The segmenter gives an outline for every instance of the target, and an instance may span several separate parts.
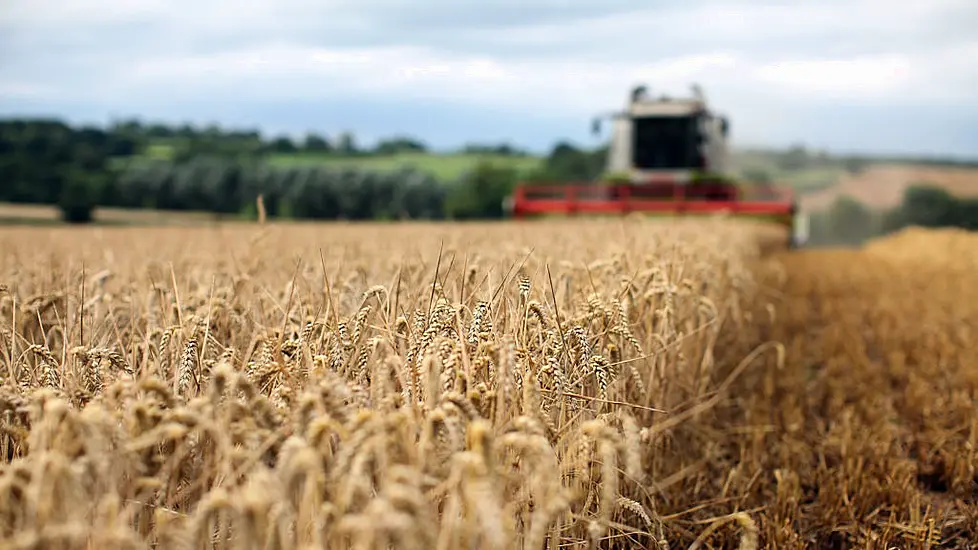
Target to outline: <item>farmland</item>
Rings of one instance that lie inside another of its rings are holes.
[[[872,166],[855,174],[847,174],[840,176],[834,184],[802,197],[801,202],[802,209],[814,210],[827,208],[839,197],[847,196],[875,209],[886,209],[898,206],[903,198],[904,191],[911,185],[928,184],[947,191],[956,197],[967,198],[978,198],[978,170],[974,167],[962,167],[932,166],[894,163]]]
[[[270,157],[269,162],[277,166],[321,166],[339,168],[351,167],[363,170],[377,170],[382,171],[395,170],[408,167],[430,174],[439,179],[448,180],[460,177],[482,161],[513,168],[525,174],[540,167],[542,163],[542,158],[530,156],[517,156],[461,154],[403,153],[389,155],[365,157],[334,157],[311,154],[278,154]]]
[[[98,208],[95,214],[95,223],[102,225],[173,225],[196,226],[215,222],[223,218],[226,222],[229,217],[207,212],[150,210],[146,209],[107,208]],[[32,205],[0,203],[0,226],[37,225],[49,226],[54,225],[64,225],[61,213],[55,205]]]
[[[430,174],[437,178],[448,180],[458,178],[482,161],[514,168],[523,173],[528,173],[541,167],[544,159],[538,156],[528,155],[508,155],[488,153],[450,152],[439,153],[426,151],[383,154],[357,155],[326,154],[318,152],[299,151],[291,153],[272,153],[267,155],[267,161],[270,165],[280,167],[300,167],[355,168],[359,170],[382,171],[396,170],[408,167]],[[142,154],[135,157],[123,157],[116,160],[122,164],[154,159],[172,159],[175,155],[175,147],[159,140],[146,147]]]
[[[973,233],[907,230],[857,250],[783,251],[778,228],[745,222],[623,219],[521,223],[287,224],[214,224],[204,227],[7,227],[0,236],[0,379],[0,454],[0,547],[191,548],[704,548],[964,548],[978,544],[978,368],[973,335],[978,322]]]
[[[59,217],[75,222],[171,224],[186,217],[172,212],[187,212],[199,220],[255,219],[254,197],[264,195],[269,218],[301,220],[501,219],[504,201],[520,181],[571,182],[592,181],[602,175],[607,155],[603,147],[580,148],[565,140],[555,142],[548,153],[538,155],[509,144],[465,144],[453,150],[434,151],[415,139],[390,137],[364,148],[352,140],[309,135],[302,141],[231,128],[149,125],[135,121],[103,127],[74,126],[58,120],[13,119],[0,122],[4,184],[0,189],[0,224],[52,224],[57,220],[41,206],[57,207]],[[906,225],[911,221],[933,225],[933,212],[970,212],[975,207],[930,193],[930,198],[947,205],[910,212],[864,212],[879,196],[896,197],[921,177],[956,194],[961,185],[948,186],[938,174],[955,171],[964,179],[972,178],[975,162],[946,159],[893,159],[840,155],[795,145],[783,150],[732,150],[730,172],[743,182],[746,196],[771,184],[793,188],[801,197],[803,209],[814,214],[845,194],[865,198],[867,207],[828,212],[814,226],[824,242],[859,241]],[[968,215],[939,216],[938,224],[969,227]],[[862,230],[854,231],[852,220],[875,220]],[[168,212],[162,215],[138,215],[138,210]]]
[[[541,167],[544,161],[542,157],[526,154],[521,155],[486,152],[479,153],[463,151],[457,152],[410,151],[392,153],[344,154],[300,150],[293,152],[274,152],[267,155],[268,164],[279,167],[302,167],[353,168],[372,171],[386,171],[411,168],[430,174],[438,179],[451,180],[462,176],[480,162],[488,162],[516,169],[522,173],[528,173]],[[179,140],[165,140],[155,139],[137,157],[117,159],[124,162],[154,159],[173,159],[182,144]]]

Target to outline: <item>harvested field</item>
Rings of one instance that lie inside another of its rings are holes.
[[[891,237],[869,243],[864,250],[825,250],[783,254],[771,259],[771,282],[782,294],[776,307],[779,316],[769,337],[784,343],[787,350],[786,368],[765,381],[760,369],[746,374],[743,382],[762,388],[766,397],[745,398],[749,425],[771,422],[769,433],[755,432],[754,456],[745,460],[778,480],[756,499],[768,503],[765,533],[774,547],[879,548],[974,548],[978,543],[978,344],[978,281],[973,250],[978,250],[978,234],[955,231],[910,229]]]
[[[143,209],[97,208],[94,213],[95,223],[107,225],[174,225],[197,226],[209,224],[234,222],[233,216],[191,211],[170,211]],[[51,205],[0,203],[0,225],[5,231],[8,226],[39,225],[63,225],[62,214],[57,206]]]
[[[0,548],[445,548],[803,548],[964,548],[978,543],[976,472],[978,367],[970,334],[978,325],[973,272],[951,268],[962,256],[939,256],[933,243],[953,236],[907,234],[863,252],[765,252],[784,236],[774,227],[717,221],[655,222],[628,220],[525,224],[221,226],[206,228],[11,228],[0,235],[0,328],[0,428]],[[930,265],[904,256],[911,238],[927,240]]]
[[[894,164],[871,166],[857,174],[843,176],[835,185],[819,191],[800,196],[800,205],[804,210],[813,211],[830,207],[835,200],[846,195],[874,209],[887,209],[900,206],[905,190],[912,185],[925,184],[944,189],[953,195],[961,197],[978,197],[978,169],[963,167],[938,167]]]

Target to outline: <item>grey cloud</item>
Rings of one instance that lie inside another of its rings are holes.
[[[205,53],[260,42],[287,42],[324,47],[365,47],[396,44],[491,52],[503,50],[517,51],[507,47],[506,35],[515,29],[547,24],[568,25],[569,30],[592,19],[634,10],[643,4],[637,0],[622,0],[600,3],[578,1],[574,2],[498,0],[491,3],[465,3],[434,0],[408,2],[396,0],[315,3],[305,0],[269,0],[258,9],[242,12],[241,3],[230,0],[212,0],[204,2],[178,0],[171,10],[158,12],[134,10],[127,15],[96,17],[76,24],[70,20],[56,19],[46,24],[34,14],[28,21],[6,16],[0,22],[0,31],[5,36],[1,51],[25,54],[36,49],[72,48],[107,49],[107,44],[116,44],[136,53],[156,49],[163,45]],[[100,44],[92,44],[92,37],[97,37]]]
[[[404,2],[393,8],[386,6],[373,12],[374,6],[387,4],[386,2],[364,3],[365,11],[370,9],[370,19],[389,28],[435,30],[464,30],[487,29],[502,32],[515,27],[550,23],[569,24],[595,17],[632,11],[643,6],[643,2],[631,0],[613,2],[568,2],[542,1],[531,3],[518,0],[503,0],[491,2],[466,4],[448,1],[428,1],[424,9],[418,9],[418,3]]]
[[[622,15],[608,14],[588,21],[578,30],[568,25],[540,25],[514,29],[510,33],[490,35],[491,31],[476,32],[471,38],[485,39],[491,44],[521,48],[528,52],[545,51],[562,51],[567,55],[585,54],[593,58],[609,57],[639,61],[643,58],[660,58],[673,52],[718,49],[733,49],[747,56],[773,58],[781,56],[847,56],[889,52],[914,52],[941,47],[951,43],[974,40],[974,29],[978,27],[978,5],[961,0],[934,1],[932,8],[920,9],[919,4],[879,11],[862,7],[851,7],[843,0],[819,3],[801,1],[789,8],[783,4],[775,6],[728,2],[700,2],[673,9],[646,9]]]
[[[692,51],[733,48],[745,55],[775,58],[780,55],[846,56],[879,51],[916,51],[970,38],[978,23],[978,6],[964,1],[946,6],[918,21],[910,21],[914,31],[886,25],[886,13],[876,22],[862,23],[854,33],[852,21],[800,30],[771,28],[771,17],[759,21],[769,26],[738,32],[735,40],[725,36],[725,28],[738,25],[736,7],[743,4],[731,0],[685,3],[674,0],[658,4],[653,10],[638,0],[613,0],[609,2],[500,0],[482,3],[441,0],[379,0],[316,2],[309,0],[283,0],[246,4],[230,0],[178,0],[172,9],[160,12],[134,10],[125,18],[120,15],[83,27],[60,19],[57,26],[18,25],[16,18],[0,26],[0,51],[4,58],[29,58],[58,55],[68,63],[83,63],[86,56],[119,59],[118,51],[133,59],[148,56],[186,54],[203,55],[254,46],[258,43],[285,43],[328,48],[412,45],[454,52],[507,58],[582,58],[636,62],[652,61]],[[839,14],[847,13],[845,0],[836,0],[833,6],[802,0],[797,8],[819,6]],[[700,26],[691,11],[707,16]],[[747,4],[755,11],[760,4]]]
[[[462,3],[458,0],[345,0],[341,1],[285,0],[243,3],[238,0],[146,0],[145,7],[126,7],[127,0],[97,0],[106,12],[87,12],[83,18],[60,17],[45,19],[44,14],[27,11],[35,0],[2,0],[0,14],[0,82],[36,84],[62,90],[63,98],[55,102],[14,102],[1,98],[7,108],[54,109],[64,113],[126,112],[173,117],[242,116],[254,112],[254,124],[274,124],[279,120],[302,121],[305,111],[256,103],[237,96],[233,113],[226,111],[226,99],[188,93],[186,103],[176,101],[166,90],[155,88],[152,97],[127,97],[111,106],[104,97],[130,68],[143,60],[208,55],[277,44],[332,48],[354,48],[407,45],[463,55],[492,57],[502,62],[525,59],[566,63],[577,60],[617,61],[623,64],[655,63],[673,57],[715,51],[733,51],[755,62],[804,57],[822,58],[893,53],[927,55],[953,44],[970,42],[978,25],[978,4],[971,0],[934,0],[935,9],[898,20],[892,13],[917,10],[923,0],[894,3],[875,19],[849,10],[847,0],[800,0],[796,8],[835,11],[815,26],[809,21],[788,21],[785,26],[754,11],[741,30],[733,7],[766,5],[743,0],[667,1],[650,10],[648,1],[612,0],[607,2],[504,0]],[[930,111],[918,109],[907,119],[902,111],[877,111],[861,119],[855,111],[844,118],[857,127],[853,133],[827,124],[824,118],[842,112],[826,101],[785,99],[782,110],[772,110],[778,92],[766,89],[751,91],[746,83],[732,82],[727,89],[706,89],[723,107],[738,112],[750,139],[796,139],[809,126],[818,140],[866,141],[895,117],[906,130],[886,146],[913,143],[913,127],[933,130],[946,123],[948,137],[957,131],[964,143],[975,144],[975,136],[953,129],[949,114],[927,122]],[[326,114],[316,125],[329,128],[336,119],[353,126],[356,119],[385,133],[371,106],[352,100]],[[483,113],[457,131],[447,125],[437,131],[453,141],[486,129],[494,109],[482,105]],[[552,135],[585,127],[573,118],[540,125],[537,135]],[[406,114],[390,119],[404,129],[425,123]],[[426,105],[427,117],[454,111]],[[960,87],[967,75],[949,75],[948,82]],[[411,111],[411,105],[400,104],[390,112]],[[291,81],[276,82],[277,90],[285,89]],[[524,129],[515,129],[513,135],[527,135]],[[967,120],[978,120],[972,109]],[[19,2],[19,11],[6,8]],[[696,20],[692,13],[708,16]]]

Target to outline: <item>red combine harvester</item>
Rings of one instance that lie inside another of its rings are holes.
[[[608,156],[607,175],[602,181],[581,183],[520,183],[507,204],[514,218],[555,215],[624,215],[635,213],[682,215],[725,214],[769,220],[789,228],[789,246],[798,246],[807,239],[807,217],[801,213],[791,191],[764,184],[737,182],[729,175],[727,142],[729,127],[727,120],[710,112],[700,90],[694,86],[692,98],[672,99],[667,97],[649,98],[645,86],[633,89],[626,111],[611,114],[613,129]],[[600,119],[596,118],[593,127],[595,133],[600,133]]]

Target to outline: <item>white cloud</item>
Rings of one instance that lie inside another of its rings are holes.
[[[885,100],[900,96],[913,84],[915,77],[915,66],[913,60],[902,54],[877,55],[843,59],[792,59],[782,62],[766,64],[756,69],[756,75],[761,82],[778,86],[786,92],[807,96],[814,96],[831,99],[866,100]]]
[[[6,82],[0,82],[0,97],[7,97],[19,99],[37,99],[54,98],[59,95],[57,90],[49,86],[41,85],[27,82],[10,81]]]
[[[603,110],[621,103],[631,85],[641,81],[649,81],[685,92],[692,81],[708,81],[718,75],[733,79],[743,62],[738,56],[725,52],[715,52],[671,58],[648,64],[606,63],[568,60],[557,62],[529,59],[507,61],[485,56],[460,55],[420,48],[403,47],[339,50],[278,45],[213,55],[184,58],[159,58],[140,61],[115,75],[116,93],[121,95],[164,88],[168,94],[186,95],[218,94],[222,97],[261,99],[279,98],[309,99],[368,94],[466,102],[517,110],[526,109],[545,114],[564,114],[586,110]]]
[[[915,83],[914,89],[910,91],[911,97],[919,93],[945,101],[978,108],[978,39],[971,40],[942,49],[920,59],[922,77]]]
[[[616,0],[604,15],[584,17],[593,7],[547,0],[519,3],[509,0],[462,9],[443,0],[330,0],[172,0],[5,0],[0,7],[0,98],[32,99],[49,104],[81,104],[136,114],[152,106],[167,105],[172,113],[187,104],[282,104],[287,102],[404,98],[467,104],[477,107],[574,121],[621,105],[631,85],[646,82],[655,92],[685,93],[692,82],[700,83],[716,106],[751,129],[753,139],[782,124],[787,112],[850,106],[888,106],[895,111],[934,102],[978,110],[978,43],[972,32],[978,25],[978,5],[972,0],[800,0],[789,5],[733,0],[670,1],[654,10],[635,0]],[[524,24],[513,13],[527,14]]]
[[[44,30],[65,26],[94,26],[124,23],[146,17],[157,17],[165,15],[170,8],[165,0],[78,0],[70,2],[64,2],[56,0],[6,0],[0,11],[0,23],[18,28]]]
[[[922,102],[947,102],[978,106],[975,93],[978,88],[978,41],[920,54],[889,54],[860,56],[841,59],[790,59],[780,62],[767,64],[759,68],[756,74],[760,80],[774,85],[801,98],[812,97],[836,100],[885,102],[895,104],[918,104]]]
[[[175,0],[79,0],[66,4],[49,0],[9,0],[0,11],[5,26],[35,39],[22,55],[43,55],[44,41],[60,28],[79,36],[91,31],[79,49],[62,47],[65,67],[84,55],[91,82],[58,82],[60,69],[42,75],[36,86],[61,88],[65,94],[122,95],[165,89],[167,99],[234,90],[265,98],[370,93],[406,94],[437,99],[516,102],[530,108],[567,109],[605,104],[639,79],[656,88],[685,88],[692,79],[725,96],[762,97],[780,93],[787,99],[817,96],[845,100],[899,101],[913,88],[932,98],[961,98],[965,88],[974,83],[974,44],[949,33],[948,43],[915,48],[913,41],[946,23],[978,21],[978,10],[970,0],[861,0],[821,2],[802,0],[789,6],[716,0],[620,13],[569,22],[560,20],[510,28],[478,28],[478,8],[473,8],[472,30],[443,30],[442,41],[458,40],[462,47],[400,39],[385,14],[405,6],[393,0],[319,3],[308,0]],[[386,44],[371,47],[331,44],[330,37],[352,33],[370,34],[371,30],[391,36]],[[129,24],[151,25],[127,44],[111,42],[110,31],[98,42],[98,28],[109,24],[125,28]],[[318,29],[321,44],[302,42],[289,36]],[[24,75],[7,71],[12,81],[24,82]],[[561,91],[542,102],[540,96],[549,90]]]
[[[204,56],[141,59],[115,72],[111,88],[100,87],[99,94],[118,95],[162,93],[171,100],[210,95],[241,100],[310,99],[372,95],[444,100],[531,111],[546,115],[573,115],[620,106],[630,86],[642,81],[665,93],[684,93],[693,81],[702,84],[709,95],[716,95],[738,107],[779,98],[783,103],[801,105],[812,99],[862,102],[943,101],[965,98],[975,74],[952,72],[941,86],[933,84],[944,68],[949,71],[964,69],[969,50],[939,52],[936,58],[945,60],[937,65],[928,57],[895,53],[846,58],[790,58],[770,62],[729,51],[715,51],[662,59],[650,63],[528,58],[507,60],[486,56],[460,54],[415,47],[339,49],[273,45]]]
[[[935,36],[945,40],[948,25],[959,24],[960,36],[970,36],[978,19],[978,5],[971,0],[832,0],[821,2],[806,0],[774,5],[740,0],[707,0],[666,7],[638,8],[626,13],[616,13],[568,24],[560,23],[530,25],[500,33],[490,29],[477,32],[480,38],[508,42],[526,47],[557,45],[583,52],[633,56],[655,56],[657,52],[641,46],[652,41],[666,48],[672,43],[722,45],[731,48],[761,45],[762,49],[794,51],[808,39],[827,39],[833,42],[854,42],[866,47],[867,42],[876,42],[872,47],[904,48],[920,39]]]

